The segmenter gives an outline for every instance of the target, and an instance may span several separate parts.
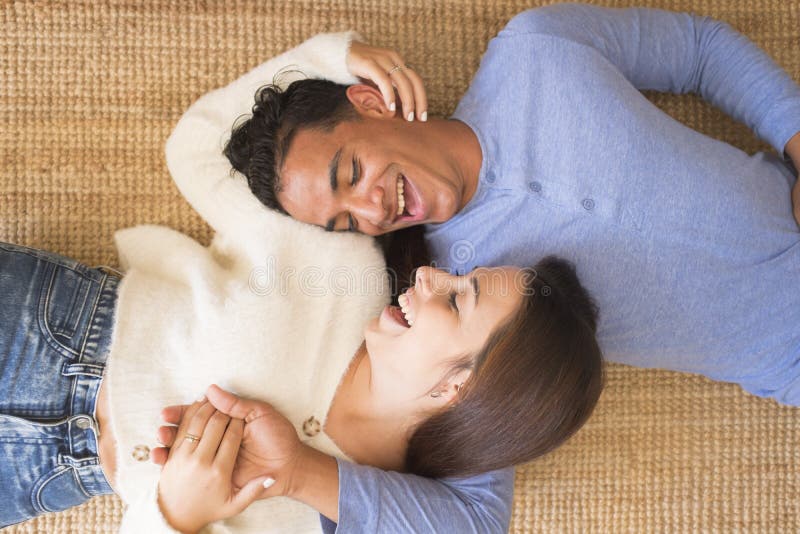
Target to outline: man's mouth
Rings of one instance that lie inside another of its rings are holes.
[[[392,224],[399,222],[417,222],[422,220],[425,215],[425,207],[421,196],[416,188],[404,175],[398,174],[396,181],[397,200],[395,210],[394,218]]]

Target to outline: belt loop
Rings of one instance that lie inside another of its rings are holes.
[[[64,365],[62,375],[67,376],[89,376],[98,378],[102,378],[105,365],[100,364],[78,363],[70,363]]]
[[[94,268],[110,276],[114,276],[121,279],[124,275],[119,271],[109,266],[105,265],[99,265]]]

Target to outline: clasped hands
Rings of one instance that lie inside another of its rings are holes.
[[[217,386],[210,386],[203,398],[190,405],[169,406],[162,410],[162,418],[171,425],[158,428],[158,440],[165,446],[152,450],[150,459],[163,467],[159,483],[159,505],[169,524],[182,532],[196,532],[209,523],[238,514],[257,499],[291,494],[293,474],[307,447],[301,443],[292,424],[267,403],[241,399]]]

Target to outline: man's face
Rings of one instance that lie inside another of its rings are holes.
[[[447,221],[461,208],[463,186],[456,167],[447,156],[443,147],[436,146],[425,130],[432,125],[418,122],[409,123],[400,118],[391,117],[380,109],[383,104],[378,92],[376,98],[367,93],[365,108],[363,98],[354,103],[361,119],[342,122],[329,132],[307,129],[300,129],[293,138],[280,171],[279,202],[293,218],[334,231],[356,231],[370,235],[378,235],[414,225]]]

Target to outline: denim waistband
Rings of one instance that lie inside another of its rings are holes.
[[[96,415],[98,395],[111,345],[119,279],[104,272],[100,282],[101,288],[94,304],[94,309],[83,349],[78,358],[64,367],[63,372],[64,376],[74,376],[74,387],[71,399],[71,413],[76,415],[69,417],[67,433],[69,438],[70,455],[59,455],[59,464],[72,466],[84,489],[91,495],[100,495],[114,493],[101,468],[98,455],[99,431]]]
[[[97,396],[111,346],[119,279],[104,273],[100,282],[101,288],[97,296],[83,349],[77,358],[64,366],[62,373],[66,376],[75,376],[75,388],[72,398],[72,413],[95,414]]]

